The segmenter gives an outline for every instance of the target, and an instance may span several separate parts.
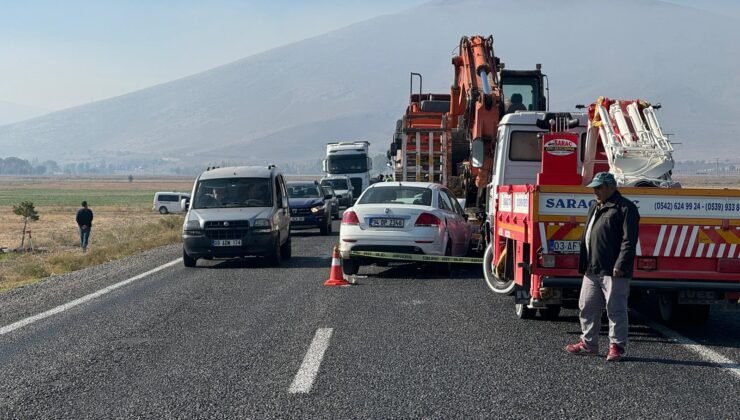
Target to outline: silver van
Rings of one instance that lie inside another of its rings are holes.
[[[156,192],[153,201],[153,210],[159,212],[160,214],[177,213],[185,211],[181,206],[181,201],[185,199],[188,203],[190,199],[190,193],[172,192]]]
[[[290,212],[284,177],[273,164],[266,167],[243,166],[210,169],[202,173],[195,181],[192,192],[192,197],[183,227],[183,262],[186,267],[195,267],[198,259],[229,258],[252,256],[263,256],[273,265],[279,265],[282,259],[291,257]]]

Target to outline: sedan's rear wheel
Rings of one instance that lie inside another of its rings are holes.
[[[342,259],[342,270],[345,275],[354,275],[358,273],[359,269],[359,260],[348,258],[350,259]]]

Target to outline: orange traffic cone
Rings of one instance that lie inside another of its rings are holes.
[[[341,258],[339,254],[338,247],[335,246],[333,251],[331,268],[330,273],[330,278],[324,282],[324,286],[344,286],[352,284],[345,280],[343,274],[341,264]]]

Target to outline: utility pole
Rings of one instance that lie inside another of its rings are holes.
[[[716,164],[716,175],[719,176],[719,158],[717,157],[715,158]]]

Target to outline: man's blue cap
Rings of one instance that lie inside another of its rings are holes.
[[[603,184],[607,184],[616,185],[616,180],[613,174],[606,172],[600,172],[595,175],[591,183],[588,184],[587,187],[594,188],[598,187]]]

